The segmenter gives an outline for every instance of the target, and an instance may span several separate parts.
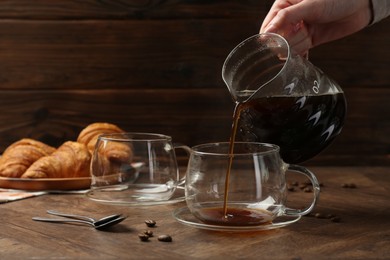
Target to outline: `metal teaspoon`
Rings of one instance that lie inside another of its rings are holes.
[[[122,216],[122,214],[116,214],[107,216],[102,218],[98,220],[93,219],[93,218],[81,215],[72,214],[64,213],[59,212],[54,210],[47,210],[47,213],[50,214],[58,216],[66,217],[71,218],[84,220],[89,221],[95,225],[99,226],[100,225]]]
[[[98,230],[102,230],[117,224],[123,221],[123,220],[127,218],[123,216],[115,219],[109,220],[111,221],[106,221],[97,225],[87,220],[71,219],[57,219],[49,218],[33,217],[32,219],[36,221],[50,222],[63,223],[80,223],[87,224],[93,227]]]

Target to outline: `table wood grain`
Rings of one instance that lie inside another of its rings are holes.
[[[318,177],[319,181],[323,184],[319,202],[312,213],[331,214],[340,218],[340,222],[334,222],[329,219],[306,216],[299,221],[286,227],[274,230],[245,233],[231,233],[201,230],[183,225],[172,218],[172,210],[186,206],[184,202],[171,205],[140,207],[128,207],[108,205],[97,203],[79,194],[50,194],[0,205],[0,259],[136,259],[143,258],[186,259],[190,258],[227,259],[241,258],[250,259],[388,259],[390,254],[390,167],[311,167]],[[46,209],[51,209],[79,214],[86,214],[97,218],[116,212],[130,216],[123,222],[107,231],[98,231],[86,226],[37,222],[30,220],[34,216],[45,216]],[[138,238],[138,234],[146,229],[144,219],[154,219],[158,225],[152,229],[155,235],[149,242],[141,242]],[[310,198],[311,194],[297,189],[290,193],[289,203],[297,206]],[[170,234],[174,241],[165,243],[157,240],[157,235]],[[342,188],[343,183],[353,183],[357,188]],[[290,174],[289,181],[299,180],[297,176]]]

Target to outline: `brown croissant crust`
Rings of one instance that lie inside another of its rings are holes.
[[[133,152],[130,144],[123,143],[119,142],[108,142],[103,145],[98,147],[96,156],[99,156],[99,161],[100,167],[106,171],[111,168],[119,167],[121,163],[128,162],[132,162]],[[113,124],[107,123],[94,123],[89,125],[81,131],[78,137],[77,141],[86,144],[92,156],[94,152],[95,146],[99,136],[103,134],[107,134],[124,133],[124,131],[117,126]]]
[[[119,133],[123,133],[124,131],[117,126],[113,124],[107,123],[101,123],[97,122],[99,123],[94,123],[89,125],[81,131],[77,139],[77,142],[85,144],[92,155],[96,142],[99,136],[100,135],[104,134]]]
[[[133,152],[131,146],[131,144],[127,144],[119,142],[107,142],[103,144],[102,143],[98,146],[95,152],[92,157],[93,162],[93,166],[98,168],[99,175],[101,174],[105,175],[116,174],[123,171],[123,165],[130,165],[133,159]]]
[[[10,145],[4,152],[0,160],[0,176],[5,177],[14,178],[18,178],[36,161],[40,158],[52,154],[56,149],[39,141],[27,138],[24,138]]]
[[[90,177],[89,168],[90,164],[91,156],[86,146],[80,143],[71,141],[68,141],[63,144],[54,152],[51,155],[43,157],[39,159],[31,165],[21,177],[24,178],[65,178],[86,177]]]

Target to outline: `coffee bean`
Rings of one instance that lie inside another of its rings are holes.
[[[312,188],[310,187],[306,187],[306,189],[305,187],[303,191],[306,192],[312,192]]]
[[[335,217],[333,214],[328,214],[327,213],[326,218],[331,219]]]
[[[287,186],[287,190],[292,192],[295,191],[295,187],[293,186],[289,186],[291,185]]]
[[[156,223],[157,222],[151,219],[147,219],[146,221],[145,219],[145,224],[149,227],[155,227]]]
[[[289,184],[292,186],[297,186],[300,184],[296,181],[294,181]]]
[[[172,242],[172,237],[169,235],[160,235],[159,237],[158,235],[158,240],[162,242]]]
[[[314,217],[315,216],[317,218],[325,218],[325,215],[321,213],[315,213]]]
[[[146,230],[145,229],[144,234],[150,236],[148,237],[153,237],[153,231],[149,230]]]
[[[138,234],[138,236],[141,241],[145,242],[149,240],[149,236],[147,234],[141,233],[142,234]]]
[[[337,223],[341,221],[341,218],[336,216],[334,217],[332,217],[331,220],[332,222],[336,222]]]
[[[341,187],[346,188],[351,188],[352,189],[357,188],[356,184],[352,183],[345,183],[341,185],[343,186]]]
[[[302,191],[304,189],[308,186],[305,184],[300,184],[299,187]]]
[[[307,215],[305,216],[314,216],[315,218],[324,219],[329,219],[333,222],[340,222],[341,220],[341,218],[330,213],[326,214],[318,212],[316,213],[310,213]]]

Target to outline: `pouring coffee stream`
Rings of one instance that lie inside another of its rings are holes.
[[[342,89],[331,79],[307,60],[291,52],[290,48],[286,40],[279,35],[271,33],[253,35],[236,46],[225,60],[222,70],[222,76],[235,103],[232,128],[230,139],[229,162],[225,183],[224,215],[227,219],[229,179],[233,162],[234,143],[238,137],[243,141],[271,143],[279,146],[282,159],[288,163],[299,163],[314,157],[328,146],[341,131],[346,113],[346,101]]]
[[[232,165],[233,160],[234,146],[235,139],[237,130],[238,122],[240,114],[240,103],[236,102],[236,103],[233,114],[233,121],[229,144],[229,161],[225,181],[225,188],[223,210],[224,215],[225,219],[228,217],[227,214],[228,191],[229,187],[230,173]]]

